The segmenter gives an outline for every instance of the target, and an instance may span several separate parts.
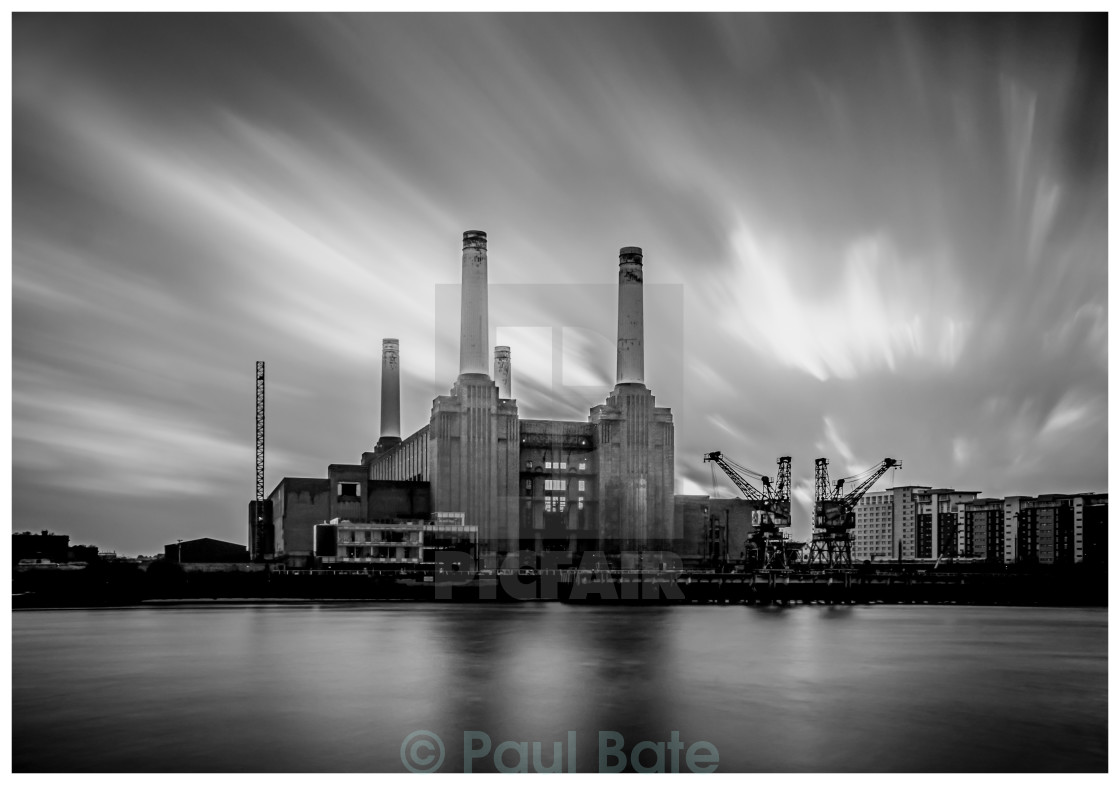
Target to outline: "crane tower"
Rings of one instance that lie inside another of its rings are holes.
[[[817,564],[831,568],[851,566],[851,547],[852,533],[855,528],[855,505],[884,473],[891,468],[900,468],[901,464],[893,458],[885,458],[876,466],[860,474],[837,480],[834,487],[830,485],[828,473],[828,458],[817,458],[815,462],[815,499],[814,528],[808,560],[810,565]],[[846,482],[854,482],[856,487],[845,495],[844,488]]]
[[[779,458],[776,484],[767,476],[756,473],[726,458],[722,453],[717,451],[705,454],[704,462],[715,462],[739,489],[747,500],[758,502],[760,507],[754,532],[751,539],[755,547],[757,564],[763,568],[788,568],[787,552],[787,538],[782,530],[790,526],[791,458],[787,456]],[[756,489],[743,475],[749,475],[762,482],[763,490]]]

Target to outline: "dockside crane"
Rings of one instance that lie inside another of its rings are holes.
[[[855,528],[855,505],[885,472],[892,468],[901,468],[901,463],[893,458],[885,458],[876,466],[860,474],[837,480],[834,486],[830,484],[828,473],[828,458],[817,458],[815,462],[815,495],[814,528],[808,560],[809,564],[817,564],[831,568],[851,566],[851,549],[852,533]],[[846,483],[855,485],[854,489],[845,494],[844,489]]]
[[[757,551],[758,564],[766,568],[784,569],[788,567],[787,552],[787,538],[782,530],[790,526],[791,470],[791,459],[788,455],[778,459],[778,471],[776,483],[768,476],[757,473],[732,461],[718,451],[705,454],[704,462],[715,462],[739,489],[746,500],[758,502],[760,514],[751,539]],[[752,476],[764,486],[761,491],[749,482],[744,475]]]

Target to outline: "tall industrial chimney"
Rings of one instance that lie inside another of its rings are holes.
[[[498,397],[504,399],[511,399],[511,371],[510,346],[496,346],[494,352],[494,379],[498,387]]]
[[[400,381],[399,358],[399,339],[387,338],[382,343],[381,394],[381,422],[380,437],[400,438]]]
[[[488,375],[488,306],[487,283],[487,239],[485,231],[471,230],[463,233],[461,307],[460,374],[477,374]]]
[[[642,275],[643,253],[641,247],[622,247],[619,254],[618,323],[617,352],[617,384],[631,383],[644,384],[643,313],[643,298]]]

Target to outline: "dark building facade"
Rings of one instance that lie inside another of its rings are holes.
[[[674,550],[679,555],[685,567],[697,569],[729,569],[755,558],[751,537],[758,524],[758,517],[763,511],[758,503],[741,498],[726,499],[712,498],[702,495],[675,495],[674,500],[674,517],[682,535]]]
[[[291,567],[304,568],[313,566],[315,526],[335,519],[366,523],[390,523],[400,520],[417,520],[429,518],[432,513],[429,484],[421,481],[397,481],[369,480],[367,468],[361,465],[333,464],[327,468],[328,478],[283,478],[269,497],[273,512],[272,538],[276,549],[267,555],[271,560],[280,557]]]
[[[68,561],[69,553],[69,535],[54,534],[48,531],[37,533],[25,532],[12,534],[12,556],[13,564],[17,563],[22,559],[46,559],[55,563],[62,563]]]
[[[960,556],[998,563],[1003,561],[1004,551],[1004,528],[1003,503],[1001,499],[978,499],[964,504],[964,516],[963,539]]]
[[[209,538],[201,538],[164,545],[164,557],[166,561],[174,563],[243,563],[249,561],[248,549],[242,545]]]
[[[1075,547],[1080,546],[1080,560],[1088,564],[1103,566],[1108,563],[1108,538],[1107,534],[1108,514],[1108,494],[1083,494],[1076,499],[1074,508],[1075,524]]]
[[[1061,495],[1044,495],[1024,502],[1019,511],[1017,536],[1019,561],[1025,563],[1054,564],[1072,564],[1076,562],[1074,527],[1074,497]]]

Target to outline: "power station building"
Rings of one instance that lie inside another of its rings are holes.
[[[295,567],[339,559],[338,551],[316,554],[315,526],[336,520],[345,532],[347,524],[398,524],[461,520],[472,535],[454,541],[476,543],[475,563],[483,567],[512,552],[554,553],[577,561],[581,553],[638,554],[647,562],[656,562],[661,554],[697,551],[696,557],[711,556],[713,546],[722,557],[735,556],[721,529],[718,545],[712,545],[707,497],[674,497],[674,424],[671,409],[659,406],[644,380],[643,249],[626,246],[619,251],[617,362],[616,384],[603,403],[592,408],[586,421],[521,419],[511,387],[510,347],[495,347],[490,367],[486,232],[469,230],[463,234],[459,375],[446,394],[434,398],[428,423],[402,439],[400,423],[400,346],[396,338],[382,341],[381,432],[373,450],[363,454],[360,463],[329,465],[326,479],[284,478],[269,497],[265,552],[253,557],[281,561]],[[750,518],[751,501],[721,500],[720,518]],[[684,541],[686,519],[692,536],[701,545],[686,549]]]

